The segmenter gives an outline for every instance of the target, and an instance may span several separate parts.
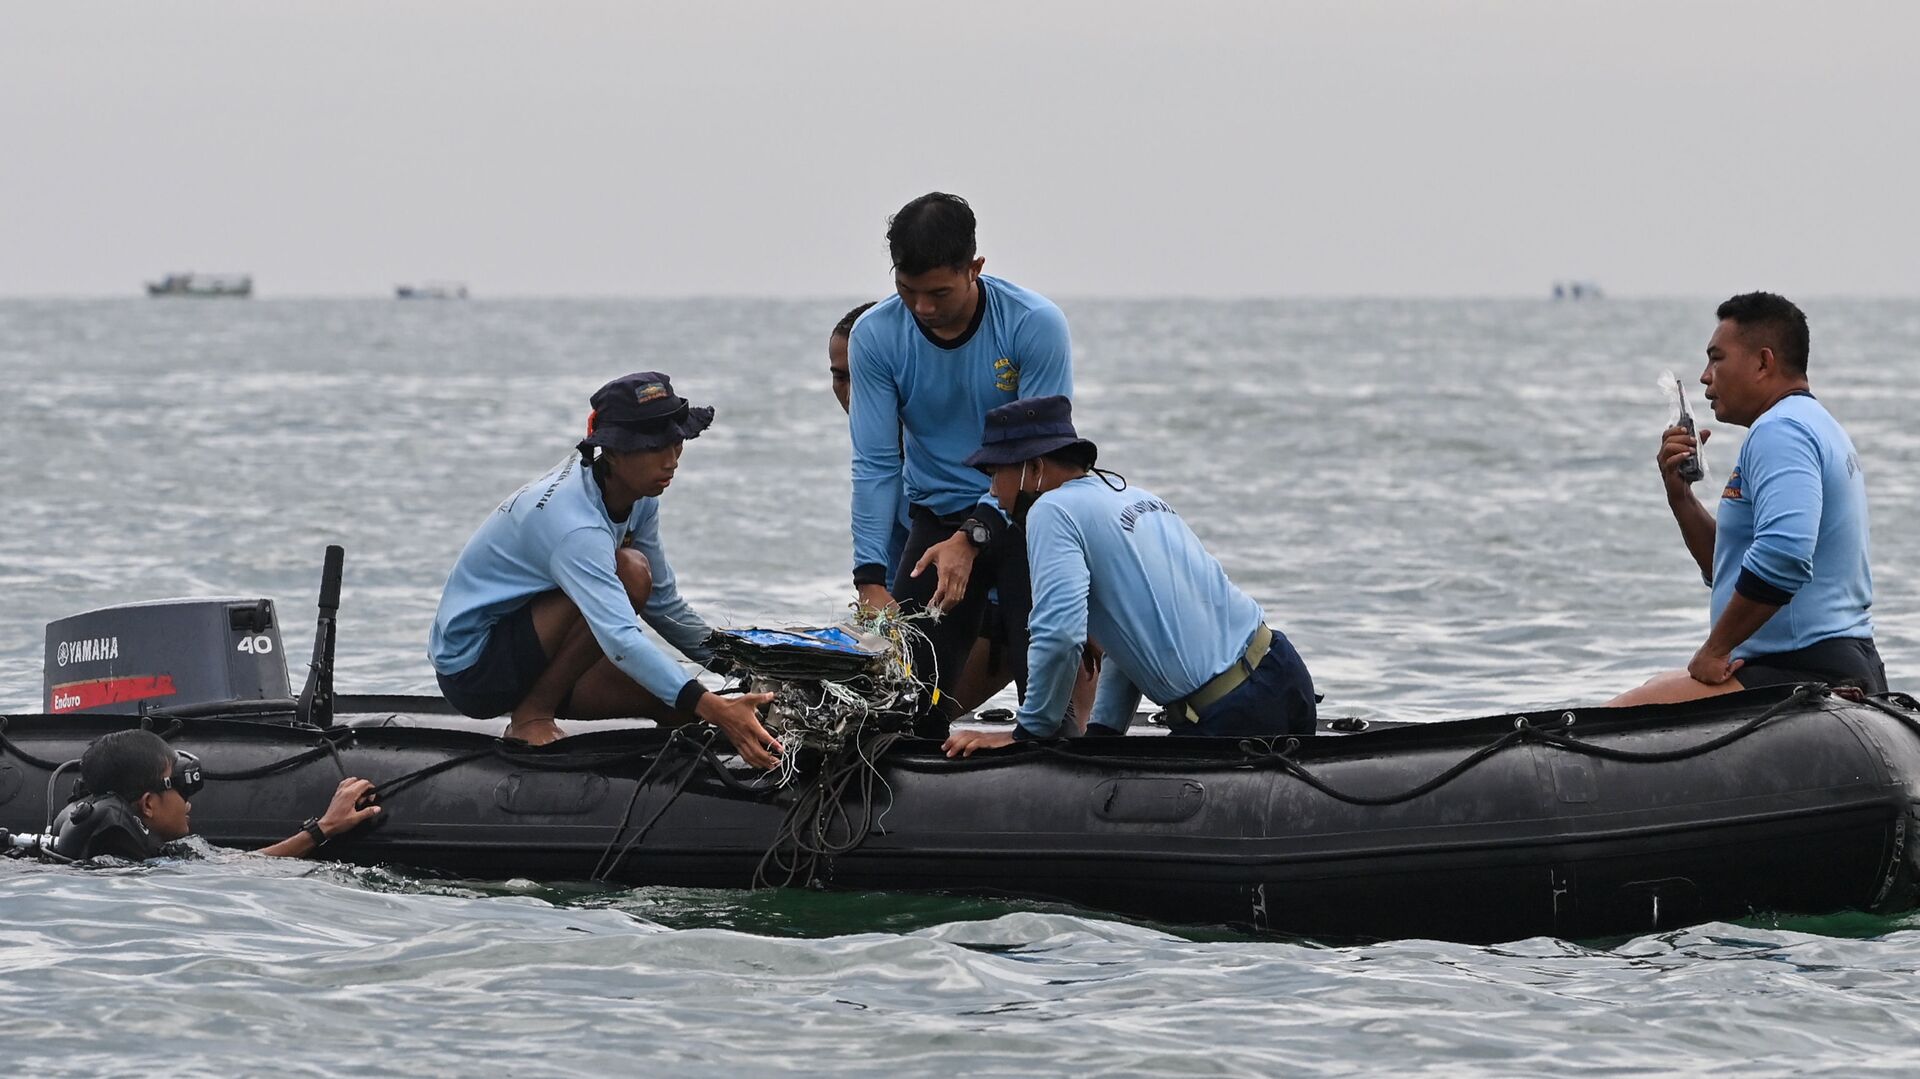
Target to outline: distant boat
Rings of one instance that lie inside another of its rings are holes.
[[[1564,282],[1558,281],[1553,283],[1552,296],[1554,300],[1591,300],[1603,298],[1603,293],[1597,282],[1573,280]]]
[[[458,282],[426,282],[416,285],[400,285],[395,288],[396,299],[455,300],[465,300],[469,296],[466,284]]]
[[[147,282],[146,287],[149,297],[223,297],[246,298],[251,296],[253,284],[249,274],[204,274],[189,272],[165,275],[159,282]]]

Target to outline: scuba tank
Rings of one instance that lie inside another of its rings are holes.
[[[163,843],[154,837],[139,815],[123,797],[112,794],[80,798],[63,808],[53,823],[51,852],[60,857],[72,860],[82,860],[99,856],[111,856],[141,862],[160,854]]]

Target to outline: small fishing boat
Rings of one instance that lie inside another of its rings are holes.
[[[168,274],[159,281],[146,282],[147,294],[152,297],[223,298],[248,298],[252,295],[253,284],[251,276],[246,274],[209,274],[188,272]]]
[[[468,298],[468,288],[463,282],[430,282],[416,284],[395,286],[395,298],[403,300],[464,300]]]
[[[302,694],[291,696],[270,600],[171,601],[93,611],[49,626],[46,711],[0,718],[0,825],[20,834],[44,830],[72,785],[58,769],[104,732],[143,724],[202,761],[208,785],[192,800],[194,830],[214,843],[251,849],[286,837],[350,774],[376,781],[385,812],[376,825],[330,843],[327,857],[461,876],[738,888],[779,885],[947,891],[1057,901],[1172,923],[1237,925],[1324,938],[1426,937],[1467,941],[1642,932],[1763,912],[1897,911],[1920,901],[1920,703],[1902,694],[1851,699],[1817,685],[1759,689],[1674,707],[1554,709],[1437,723],[1332,722],[1316,738],[1276,740],[1114,737],[1021,744],[959,760],[882,722],[799,747],[775,774],[744,768],[708,727],[665,730],[639,720],[572,724],[573,736],[540,748],[497,738],[502,723],[457,717],[438,697],[334,696],[331,684],[338,559],[324,579],[314,661]]]

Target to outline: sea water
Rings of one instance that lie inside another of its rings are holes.
[[[870,1074],[1586,1074],[1716,1070],[1746,1074],[1909,1074],[1920,1065],[1920,917],[1755,917],[1634,939],[1456,944],[1319,942],[1123,921],[1082,909],[940,896],[601,888],[550,882],[460,882],[211,851],[202,859],[95,872],[0,861],[0,1035],[15,1074]],[[0,301],[0,506],[0,711],[39,711],[42,626],[61,615],[128,600],[207,594],[272,596],[298,676],[325,544],[348,548],[338,647],[342,692],[432,692],[424,640],[445,574],[469,533],[502,497],[572,451],[595,386],[625,371],[658,369],[718,419],[688,450],[663,509],[665,544],[684,593],[715,622],[768,624],[833,619],[850,599],[845,420],[828,392],[824,339],[846,301]],[[1705,634],[1707,597],[1667,511],[1653,461],[1668,404],[1649,387],[1661,368],[1698,372],[1714,299],[1557,304],[1522,301],[1062,301],[1075,333],[1076,421],[1109,466],[1168,500],[1302,651],[1333,715],[1422,720],[1596,701],[1684,661]],[[1813,326],[1812,386],[1857,442],[1872,498],[1877,638],[1895,688],[1920,686],[1919,506],[1920,302],[1804,299]],[[1715,461],[1731,464],[1741,433],[1702,414]]]

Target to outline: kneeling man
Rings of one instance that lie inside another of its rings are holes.
[[[1711,630],[1685,670],[1665,673],[1609,702],[1612,706],[1676,702],[1761,686],[1799,682],[1849,683],[1871,693],[1886,692],[1885,673],[1873,639],[1867,496],[1863,471],[1851,439],[1811,392],[1808,380],[1809,330],[1800,308],[1777,294],[1758,292],[1733,297],[1719,306],[1701,380],[1716,419],[1751,428],[1712,516],[1680,475],[1683,463],[1709,436],[1704,428],[1696,438],[1680,426],[1667,429],[1657,458],[1670,509],[1711,593]]]
[[[948,756],[969,755],[975,750],[1059,734],[1081,653],[1090,635],[1106,649],[1088,733],[1122,734],[1131,722],[1142,692],[1168,710],[1177,734],[1216,736],[1310,735],[1315,730],[1316,700],[1310,674],[1287,638],[1267,626],[1261,607],[1233,584],[1171,505],[1094,467],[1097,447],[1075,433],[1066,396],[1021,399],[987,412],[982,445],[965,463],[990,474],[992,494],[1024,526],[1032,585],[1028,692],[1013,732],[957,731],[944,743]]]
[[[711,629],[680,595],[659,538],[659,498],[674,477],[685,440],[696,437],[713,422],[713,408],[691,408],[662,373],[644,372],[614,380],[596,392],[579,452],[502,502],[470,539],[448,579],[430,637],[429,653],[445,697],[464,714],[480,719],[511,713],[505,736],[542,744],[563,736],[554,718],[595,719],[643,715],[670,726],[703,719],[721,729],[748,764],[772,768],[779,745],[762,726],[756,711],[772,694],[747,694],[729,700],[706,690],[640,632],[635,613],[691,660],[711,667],[715,659],[704,643]]]

